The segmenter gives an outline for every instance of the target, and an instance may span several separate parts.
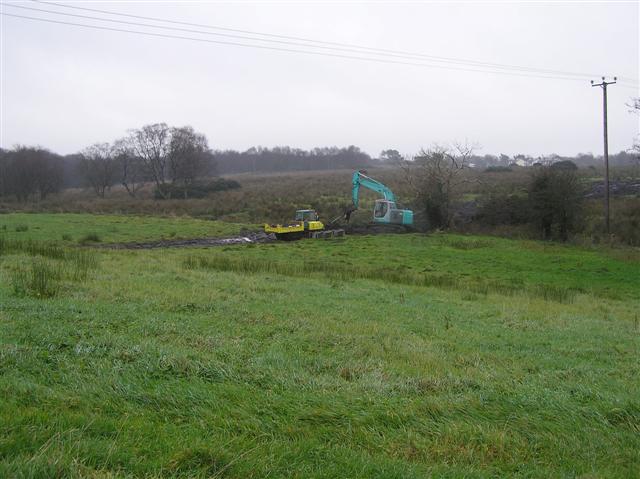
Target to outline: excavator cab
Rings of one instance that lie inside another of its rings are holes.
[[[413,224],[413,213],[411,210],[399,209],[394,201],[383,199],[376,200],[373,215],[373,221],[376,223],[388,224],[411,225]]]

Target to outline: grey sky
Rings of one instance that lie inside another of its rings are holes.
[[[601,89],[591,88],[588,81],[531,78],[378,63],[140,36],[1,17],[1,147],[17,144],[39,144],[61,153],[73,153],[95,142],[110,141],[143,124],[163,121],[175,126],[188,124],[207,135],[213,149],[284,145],[299,147],[358,145],[373,156],[390,147],[409,155],[432,143],[467,139],[481,144],[481,153],[571,154],[602,151]],[[639,10],[637,2],[617,3],[537,3],[329,2],[110,2],[71,2],[67,3],[119,12],[241,29],[498,63],[639,78]],[[639,130],[638,117],[630,114],[626,105],[639,89],[616,84],[609,89],[610,151],[629,148]],[[2,12],[81,23],[100,24],[93,21],[16,9],[6,6]],[[75,14],[98,15],[35,3],[2,1]],[[114,24],[110,27],[158,31]]]

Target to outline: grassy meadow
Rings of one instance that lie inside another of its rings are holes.
[[[640,466],[640,257],[637,248],[583,248],[556,244],[448,234],[379,236],[235,246],[137,251],[90,248],[81,239],[94,233],[100,242],[145,241],[170,237],[225,236],[239,231],[243,225],[182,218],[33,214],[0,216],[0,477],[225,477],[229,478],[438,477],[637,477]]]
[[[221,237],[237,235],[244,229],[256,227],[244,224],[180,217],[165,217],[141,216],[79,214],[68,213],[64,214],[46,214],[13,213],[0,215],[0,235],[9,240],[18,240],[56,242],[67,244],[92,242],[99,243],[141,242],[168,239],[186,239],[206,237]]]

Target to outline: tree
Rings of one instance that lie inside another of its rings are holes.
[[[139,159],[151,179],[155,183],[158,190],[162,190],[162,186],[165,184],[167,175],[167,165],[171,139],[171,131],[167,124],[163,123],[157,123],[144,126],[137,130],[132,130],[127,142],[133,156]]]
[[[578,167],[573,161],[569,160],[558,160],[560,161],[555,161],[551,163],[550,168],[555,169],[572,170],[576,170],[579,168]]]
[[[113,143],[112,152],[118,172],[119,181],[131,197],[136,197],[138,190],[143,186],[144,182],[148,177],[145,173],[145,167],[141,159],[135,155],[129,138],[122,138]]]
[[[427,150],[422,149],[412,162],[404,162],[403,167],[406,181],[414,191],[418,205],[425,215],[429,228],[446,228],[450,226],[453,216],[452,204],[458,198],[462,184],[466,182],[463,172],[468,166],[476,146],[467,144],[455,143],[450,146],[441,146],[435,145]]]
[[[168,151],[168,158],[170,177],[172,184],[181,183],[185,186],[193,183],[197,177],[201,176],[206,172],[207,164],[211,159],[210,151],[206,137],[202,134],[195,132],[192,127],[171,128],[170,133],[171,138]]]
[[[17,146],[5,153],[4,158],[6,177],[6,193],[15,195],[18,201],[26,201],[30,198],[43,200],[50,194],[59,191],[63,184],[63,171],[61,158],[47,150],[39,147]]]
[[[566,241],[576,225],[576,221],[582,205],[582,193],[576,170],[554,168],[549,164],[544,164],[535,170],[532,176],[529,189],[529,201],[532,214],[532,219],[543,239],[550,239],[555,236],[562,240]]]
[[[98,197],[105,197],[105,191],[110,189],[116,183],[117,167],[117,162],[114,156],[114,151],[112,146],[106,142],[101,144],[95,144],[85,149],[81,154],[79,169],[85,180],[93,189]]]
[[[636,156],[636,161],[638,166],[640,166],[640,132],[636,137],[632,149]],[[638,98],[633,98],[632,103],[628,106],[630,106],[633,113],[640,114],[640,97],[636,97]]]
[[[393,149],[384,150],[380,153],[379,160],[392,164],[399,164],[403,161],[403,157],[397,150]]]
[[[168,179],[173,186],[180,182],[185,186],[191,183],[205,172],[207,163],[213,158],[209,151],[206,137],[202,134],[195,132],[192,127],[173,128],[164,123],[145,125],[140,129],[131,131],[130,135],[126,142],[127,155],[122,158],[127,161],[126,167],[131,166],[131,159],[136,158],[143,165],[145,174],[155,183],[158,194],[163,198],[168,198],[174,189],[166,187]]]
[[[8,162],[7,151],[1,148],[0,149],[0,197],[8,196],[8,183],[7,172]]]

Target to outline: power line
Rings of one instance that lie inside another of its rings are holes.
[[[541,70],[542,74],[533,74],[526,72],[503,71],[497,67],[488,68],[466,68],[450,67],[428,63],[423,63],[393,61],[377,58],[342,55],[304,50],[298,50],[286,48],[277,48],[260,45],[208,40],[197,38],[153,33],[91,25],[60,21],[43,18],[3,13],[3,15],[30,20],[89,28],[168,38],[197,41],[261,49],[267,49],[292,53],[301,53],[374,62],[398,64],[474,72],[482,72],[516,76],[570,80],[579,80],[575,78],[548,74],[545,72],[554,70]],[[251,41],[273,41],[257,38],[213,33],[188,29],[176,28],[133,22],[81,15],[71,14],[48,10],[0,3],[0,5],[62,15],[122,24],[182,31],[199,34],[221,35]],[[328,48],[291,42],[276,41],[276,43],[312,48]],[[335,50],[365,54],[369,53],[348,49],[329,48]],[[414,59],[400,55],[391,55],[395,57]],[[621,87],[634,88],[630,85],[620,85]],[[513,67],[517,68],[528,68],[526,67]],[[51,2],[39,2],[43,3],[53,3]]]
[[[135,15],[92,8],[75,6],[40,0],[32,0],[33,2],[51,5],[59,7],[100,13],[119,16],[202,28],[261,36],[309,43],[309,45],[296,45],[306,47],[323,48],[319,45],[334,47],[346,47],[350,52],[363,54],[370,53],[378,55],[388,55],[417,60],[425,60],[473,66],[489,67],[504,70],[512,70],[553,75],[581,77],[587,79],[597,75],[592,73],[581,73],[504,64],[462,59],[450,57],[430,55],[399,50],[385,49],[346,43],[318,40],[302,37],[283,35],[222,27],[218,26],[180,21],[140,15]],[[267,38],[250,38],[250,40],[267,41],[274,41]],[[159,26],[146,25],[158,28],[166,28]],[[212,33],[210,32],[197,32],[201,33]],[[631,79],[636,83],[636,79]]]
[[[524,77],[555,79],[578,81],[583,81],[574,77],[569,77],[546,75],[539,75],[526,73],[485,69],[460,68],[452,66],[435,65],[423,63],[408,62],[391,60],[379,58],[363,57],[305,50],[275,47],[226,41],[215,40],[158,33],[93,25],[62,21],[0,12],[1,15],[35,21],[93,29],[141,35],[146,36],[174,39],[187,40],[206,43],[236,46],[256,49],[280,51],[290,53],[296,53],[347,59],[380,63],[406,65],[449,70],[497,74]]]
[[[9,7],[73,17],[112,23],[162,29],[183,32],[219,36],[244,40],[266,42],[310,48],[315,48],[327,50],[382,56],[416,60],[416,56],[373,52],[369,53],[357,49],[332,47],[279,40],[265,39],[247,36],[220,33],[198,30],[172,27],[152,24],[111,19],[100,17],[67,13],[44,9],[8,4],[0,4]],[[538,73],[553,73],[558,74],[558,71],[548,70],[539,71],[536,69],[525,67],[508,67],[511,68]],[[467,65],[466,62],[453,60],[430,60],[441,62]],[[471,63],[470,66],[478,66]]]

